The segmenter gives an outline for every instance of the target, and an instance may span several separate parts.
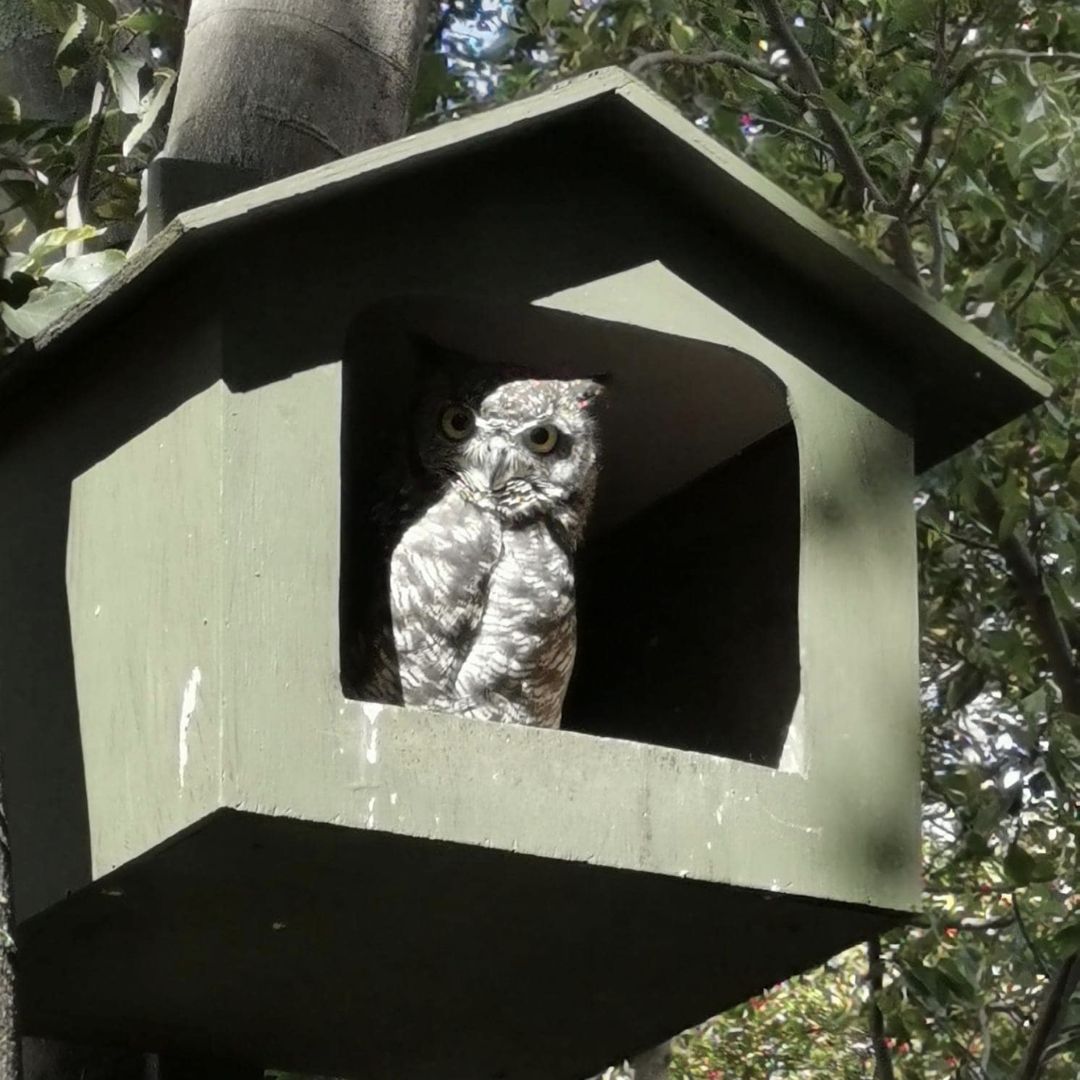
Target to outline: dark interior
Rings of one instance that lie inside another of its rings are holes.
[[[562,728],[778,766],[799,693],[798,584],[800,529],[798,445],[783,386],[762,366],[740,352],[538,307],[477,311],[468,304],[406,301],[358,316],[347,342],[343,400],[343,474],[341,630],[343,683],[348,696],[362,697],[371,633],[367,615],[385,595],[385,567],[371,524],[372,507],[396,433],[405,427],[412,392],[415,337],[422,335],[483,362],[524,364],[543,370],[546,357],[574,357],[575,373],[611,372],[609,399],[601,420],[605,457],[593,519],[577,559],[578,656],[563,714]]]
[[[775,767],[779,762],[800,685],[798,628],[799,496],[797,442],[790,424],[700,477],[583,549],[578,561],[579,654],[564,713],[564,728],[713,754]]]

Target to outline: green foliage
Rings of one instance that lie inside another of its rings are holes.
[[[54,32],[57,81],[84,100],[85,113],[74,118],[25,115],[16,98],[0,101],[0,253],[5,259],[0,291],[0,354],[21,339],[38,334],[123,263],[122,247],[132,238],[138,213],[141,171],[160,147],[175,73],[160,57],[178,51],[183,26],[168,6],[149,4],[121,15],[110,0],[34,0],[34,9],[42,26]]]

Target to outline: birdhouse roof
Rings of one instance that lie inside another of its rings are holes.
[[[116,275],[0,366],[0,397],[5,397],[50,367],[58,356],[104,321],[115,318],[145,290],[227,237],[298,216],[378,181],[384,183],[473,151],[499,145],[512,155],[517,136],[587,119],[626,150],[629,161],[611,160],[613,185],[628,167],[647,165],[664,177],[665,191],[655,206],[657,215],[676,203],[700,216],[704,225],[738,235],[757,257],[795,276],[820,295],[823,319],[849,319],[883,342],[883,349],[866,354],[867,367],[887,366],[892,379],[913,387],[916,455],[920,467],[942,460],[1040,402],[1052,389],[1041,376],[959,316],[869,254],[680,115],[672,106],[621,69],[598,70],[521,100],[452,122],[182,213],[127,262]],[[896,356],[905,357],[904,369],[897,371]]]

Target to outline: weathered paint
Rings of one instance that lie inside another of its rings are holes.
[[[189,758],[188,734],[198,701],[198,692],[202,677],[200,668],[195,665],[185,685],[182,698],[178,728],[178,776],[180,787],[184,786],[185,774]]]

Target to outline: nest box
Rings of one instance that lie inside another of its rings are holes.
[[[0,729],[16,876],[23,1014],[30,1033],[112,1041],[372,1078],[574,1080],[818,962],[913,910],[920,891],[914,476],[1038,402],[1046,387],[1027,368],[869,258],[622,72],[609,71],[179,215],[106,286],[0,370],[0,499],[9,521],[0,535]],[[579,563],[580,652],[561,732],[479,722],[354,700],[347,691],[356,602],[367,576],[373,434],[402,419],[418,335],[489,362],[612,372],[598,504]]]

